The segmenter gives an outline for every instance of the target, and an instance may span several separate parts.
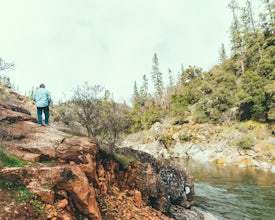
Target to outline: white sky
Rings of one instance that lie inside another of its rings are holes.
[[[21,93],[25,93],[43,82],[50,91],[55,102],[70,97],[72,89],[88,80],[92,85],[99,84],[109,90],[117,101],[130,100],[133,90],[134,81],[141,85],[143,73],[150,79],[153,53],[157,53],[159,60],[159,67],[165,78],[168,78],[168,68],[172,69],[175,79],[182,66],[195,65],[206,70],[218,62],[218,53],[223,42],[229,54],[229,29],[232,19],[231,13],[227,6],[230,0],[76,0],[0,0],[0,56],[7,62],[15,62],[16,66],[15,70],[7,72],[13,82],[18,86]]]

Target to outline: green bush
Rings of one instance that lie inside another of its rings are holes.
[[[189,133],[185,131],[181,133],[180,133],[178,137],[180,141],[181,142],[190,141],[191,139],[191,135],[187,134]]]
[[[133,122],[130,129],[131,132],[136,132],[143,129],[149,129],[155,122],[159,122],[162,116],[161,117],[162,112],[157,109],[148,109],[148,110],[142,113],[137,115],[133,115],[132,120]]]
[[[210,114],[211,102],[209,99],[205,98],[203,99],[201,99],[197,104],[193,113],[193,118],[196,123],[204,123],[209,122],[210,118]]]
[[[0,144],[0,167],[4,166],[13,167],[21,167],[27,164],[27,162],[22,160],[16,156],[12,154],[5,151],[5,145],[1,143]]]
[[[268,111],[268,97],[266,93],[265,92],[264,87],[268,84],[268,80],[264,77],[262,75],[258,75],[256,72],[250,71],[246,71],[241,77],[241,82],[242,96],[246,96],[247,98],[242,101],[239,97],[240,103],[240,112],[244,112],[247,116],[243,119],[252,119],[257,121],[261,121],[266,120]]]
[[[246,135],[244,136],[243,136],[238,139],[236,145],[237,143],[237,146],[244,150],[246,150],[250,149],[254,146],[255,142],[254,138],[250,135]]]
[[[167,149],[168,149],[173,145],[175,144],[175,139],[173,138],[173,134],[171,133],[167,133],[165,134],[161,134],[156,136],[155,139]]]
[[[34,193],[29,191],[25,186],[18,186],[16,190],[17,192],[16,200],[21,203],[26,202],[30,204],[36,213],[40,216],[45,216],[45,212],[43,208],[45,204],[39,200],[35,199],[35,197]]]
[[[19,186],[16,182],[12,181],[6,179],[1,176],[0,177],[0,189],[13,189]]]
[[[128,169],[127,168],[129,164],[134,162],[137,161],[137,158],[133,157],[130,157],[119,154],[115,154],[114,156],[117,161],[121,164],[124,169]]]
[[[170,114],[173,116],[175,116],[181,119],[181,118],[185,118],[186,114],[185,116],[186,113],[185,113],[187,109],[188,103],[187,97],[182,94],[175,94],[171,96],[172,101],[171,99]]]

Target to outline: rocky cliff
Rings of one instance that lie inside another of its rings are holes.
[[[44,216],[38,217],[29,213],[23,215],[16,203],[8,204],[2,201],[7,208],[0,208],[0,219],[108,219],[171,219],[189,219],[203,219],[202,213],[197,212],[190,213],[189,209],[193,202],[194,190],[193,179],[187,170],[183,170],[173,166],[168,161],[158,161],[148,154],[128,149],[113,149],[108,153],[100,149],[86,137],[78,137],[69,135],[61,131],[59,127],[53,125],[49,127],[37,127],[36,120],[29,111],[21,105],[8,105],[0,104],[0,129],[1,151],[12,153],[27,162],[25,166],[19,167],[0,167],[0,177],[26,187],[31,192],[43,203]],[[5,192],[0,189],[0,195]]]

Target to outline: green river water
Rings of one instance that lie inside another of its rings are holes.
[[[275,220],[275,173],[252,169],[226,166],[217,166],[213,164],[199,164],[193,161],[180,160],[176,160],[175,163],[183,167],[186,167],[191,171],[194,178],[195,188],[195,192],[194,205],[202,210],[212,214],[219,219],[246,220],[244,219],[253,220]]]

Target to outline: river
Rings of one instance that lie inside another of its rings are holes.
[[[212,214],[219,219],[246,220],[275,220],[275,173],[252,169],[253,168],[241,168],[229,166],[218,166],[214,164],[199,164],[194,161],[180,160],[176,160],[175,163],[183,167],[186,167],[191,171],[194,178],[195,188],[195,192],[194,205],[204,211]]]

